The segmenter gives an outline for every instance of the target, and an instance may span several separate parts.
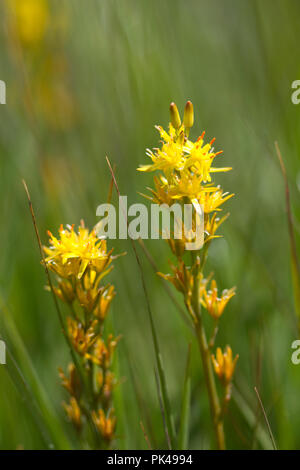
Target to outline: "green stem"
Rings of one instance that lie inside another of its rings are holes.
[[[192,308],[195,318],[195,330],[201,354],[205,380],[207,388],[211,412],[218,450],[225,450],[225,439],[223,423],[220,404],[216,387],[215,379],[210,354],[210,350],[208,345],[205,331],[201,315],[200,290],[200,271],[203,266],[203,261],[201,265],[199,257],[196,260],[196,267],[194,289],[192,301]]]
[[[224,432],[223,421],[221,418],[221,410],[218,396],[216,388],[215,380],[212,366],[209,348],[208,347],[204,328],[201,322],[197,321],[195,328],[200,350],[202,360],[205,379],[207,387],[210,405],[214,428],[217,444],[218,450],[225,450],[225,437]]]

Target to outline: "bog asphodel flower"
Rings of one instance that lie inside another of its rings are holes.
[[[106,240],[98,238],[94,230],[90,231],[82,224],[78,229],[78,233],[74,229],[74,225],[64,228],[62,224],[59,229],[59,236],[58,240],[49,230],[48,232],[50,239],[50,247],[44,247],[44,250],[47,255],[46,262],[51,270],[62,277],[76,276],[79,280],[83,275],[88,267],[92,268],[95,273],[99,273],[107,269],[114,258],[112,255],[113,250],[107,251],[107,247]]]
[[[94,315],[102,321],[104,320],[107,315],[108,312],[112,301],[116,294],[115,289],[113,285],[107,285],[101,290],[101,294],[99,300],[99,301],[94,311]]]
[[[116,425],[116,418],[114,415],[114,410],[110,409],[107,415],[106,415],[103,409],[99,409],[98,413],[94,412],[92,414],[94,422],[97,428],[105,440],[110,441],[112,438],[114,434]]]
[[[65,403],[63,403],[65,410],[70,421],[71,421],[78,432],[81,430],[82,424],[82,420],[81,411],[77,401],[75,397],[71,396],[69,404]]]
[[[87,328],[75,319],[68,317],[68,331],[71,342],[74,348],[79,355],[85,356],[97,340],[96,331],[97,320],[94,320],[91,325]]]
[[[94,363],[106,370],[111,366],[114,351],[120,338],[121,337],[114,338],[112,334],[110,334],[105,342],[103,338],[99,337],[96,342],[94,347],[91,353],[86,355],[86,358],[90,359]]]
[[[229,301],[235,294],[235,287],[228,290],[223,290],[223,291],[220,297],[218,297],[218,290],[217,285],[215,280],[212,280],[210,288],[208,291],[206,288],[202,290],[201,301],[202,305],[214,319],[219,319],[223,313],[226,306]]]
[[[107,406],[104,407],[107,409],[111,399],[111,395],[114,387],[116,386],[117,382],[117,381],[114,374],[110,371],[106,371],[104,375],[103,371],[99,371],[99,373],[97,377],[98,384],[102,391],[102,403]]]
[[[60,227],[57,239],[49,231],[50,241],[50,246],[43,248],[46,254],[45,263],[57,276],[57,285],[53,286],[54,294],[68,306],[70,312],[66,319],[65,333],[73,355],[73,362],[68,366],[69,377],[59,368],[63,387],[68,391],[70,398],[69,404],[63,404],[68,417],[79,433],[84,425],[91,424],[99,430],[100,442],[98,437],[95,445],[101,448],[108,448],[115,437],[116,417],[112,415],[112,391],[117,382],[111,370],[114,352],[120,337],[105,333],[105,320],[108,314],[111,303],[115,295],[115,287],[110,284],[102,284],[103,279],[112,269],[112,260],[117,257],[112,255],[112,250],[108,251],[106,240],[97,238],[95,230],[89,231],[82,223],[76,232],[74,226]]]
[[[185,303],[189,305],[191,301],[192,296],[196,278],[195,273],[195,266],[191,267],[186,266],[184,262],[181,259],[178,266],[171,264],[171,267],[173,274],[164,274],[158,271],[158,275],[164,279],[172,284],[184,297]],[[209,279],[204,279],[203,275],[201,272],[197,274],[199,289],[199,294],[200,298],[203,296]]]
[[[219,327],[219,321],[229,301],[235,294],[235,288],[224,290],[219,295],[216,280],[211,280],[212,275],[204,277],[203,271],[212,240],[221,236],[216,233],[221,224],[226,220],[229,214],[222,217],[217,217],[223,205],[234,195],[224,191],[211,180],[214,173],[230,171],[231,167],[222,167],[214,166],[222,152],[214,149],[215,138],[205,143],[205,131],[194,141],[190,139],[190,130],[194,123],[194,114],[192,102],[187,101],[182,121],[175,103],[170,104],[170,122],[168,132],[160,126],[156,126],[161,136],[161,147],[146,152],[153,164],[140,166],[139,171],[145,172],[160,171],[154,178],[154,188],[150,189],[151,195],[147,197],[156,204],[166,204],[170,207],[175,203],[180,204],[183,213],[185,204],[192,204],[192,222],[187,231],[183,230],[178,240],[175,234],[175,224],[168,243],[177,260],[177,264],[171,263],[171,273],[167,274],[157,273],[173,285],[184,297],[184,302],[194,326],[200,349],[207,387],[218,448],[225,449],[225,441],[223,425],[224,412],[230,399],[231,383],[237,359],[232,359],[232,351],[228,345],[224,353],[217,347],[216,359],[213,355],[211,363],[211,351],[216,339]],[[193,238],[201,214],[203,220],[204,237],[199,244],[193,244],[193,252],[187,253],[189,244]],[[213,372],[213,367],[225,387],[222,406],[220,403]],[[213,319],[212,337],[207,338],[203,318],[205,314],[204,308]]]
[[[185,114],[184,122],[181,125],[180,117],[176,106],[173,102],[171,105],[171,113],[172,121],[169,126],[169,132],[167,132],[160,126],[156,126],[162,139],[162,145],[161,149],[147,150],[147,155],[152,159],[152,164],[148,165],[143,165],[137,170],[146,172],[158,170],[162,171],[167,179],[167,184],[173,186],[173,197],[180,198],[186,196],[191,199],[197,198],[202,191],[209,192],[213,192],[212,188],[201,186],[204,183],[211,182],[211,177],[209,173],[229,171],[231,167],[216,168],[211,166],[215,157],[223,152],[221,151],[215,152],[212,146],[214,139],[204,145],[204,138],[205,132],[194,142],[187,139],[187,132],[193,124],[193,110],[189,109]],[[190,108],[192,105],[189,101],[186,107]],[[176,186],[179,192],[176,195]],[[213,191],[217,191],[216,187]]]
[[[211,242],[210,241],[215,238],[220,238],[220,235],[216,235],[216,232],[222,223],[229,217],[229,213],[220,218],[218,217],[216,212],[215,212],[210,216],[205,217],[205,223],[204,221],[205,227],[205,232],[206,234],[205,243]]]
[[[231,382],[234,372],[237,360],[239,356],[237,354],[233,360],[232,350],[231,350],[230,346],[226,346],[224,353],[219,346],[216,351],[216,357],[213,355],[211,356],[215,372],[223,384],[227,385]]]
[[[59,376],[60,376],[63,387],[68,391],[70,395],[78,398],[80,396],[81,392],[81,385],[79,376],[75,366],[73,363],[70,363],[68,367],[69,378],[66,376],[61,368],[59,368]]]
[[[194,204],[200,204],[206,216],[220,210],[222,205],[234,195],[223,191],[219,186],[215,186],[212,182],[211,174],[219,172],[228,172],[232,167],[217,167],[213,166],[214,159],[223,151],[215,151],[213,145],[215,138],[206,144],[204,140],[205,131],[194,142],[188,138],[189,132],[194,122],[193,107],[191,102],[187,102],[185,109],[184,118],[182,123],[176,106],[173,102],[170,107],[171,115],[171,121],[168,132],[161,126],[157,126],[162,142],[161,148],[157,148],[152,151],[148,149],[146,153],[152,159],[152,164],[139,166],[138,170],[144,172],[160,171],[160,175],[154,179],[155,189],[151,190],[152,194],[149,198],[155,203],[171,205],[175,202],[182,204],[190,203]],[[210,231],[206,238],[211,237],[215,234]],[[216,230],[216,223],[212,228]]]
[[[171,267],[173,274],[164,274],[159,272],[158,275],[159,275],[166,280],[172,283],[174,287],[186,297],[190,297],[192,293],[194,282],[194,277],[193,273],[191,269],[185,265],[183,261],[180,261],[178,267],[172,264],[171,263]]]

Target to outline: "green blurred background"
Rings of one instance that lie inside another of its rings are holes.
[[[221,289],[237,285],[237,293],[222,318],[217,344],[224,346],[228,343],[240,355],[236,376],[237,400],[232,401],[226,423],[228,448],[260,448],[262,443],[257,437],[257,428],[264,434],[265,448],[271,446],[253,387],[258,386],[279,449],[294,449],[300,447],[300,367],[291,363],[291,344],[297,337],[290,270],[289,243],[286,219],[283,180],[274,147],[275,139],[279,142],[289,178],[296,233],[299,239],[300,215],[300,107],[291,103],[291,83],[300,77],[299,53],[300,35],[300,4],[298,0],[166,0],[162,1],[72,0],[2,0],[0,8],[0,77],[7,85],[7,105],[1,105],[0,146],[1,183],[0,189],[1,283],[0,335],[7,343],[10,353],[7,365],[0,365],[0,449],[45,448],[40,426],[33,418],[31,394],[22,393],[20,373],[14,382],[14,360],[29,387],[34,387],[28,361],[16,339],[22,339],[38,378],[52,407],[50,411],[62,436],[67,436],[75,447],[77,442],[60,406],[65,394],[59,383],[57,368],[68,364],[69,358],[51,296],[43,289],[46,281],[21,180],[25,179],[30,190],[43,243],[47,242],[47,228],[55,233],[61,223],[78,224],[82,217],[90,228],[97,222],[96,207],[107,199],[110,176],[105,159],[106,154],[115,165],[121,194],[127,195],[129,204],[143,201],[140,195],[152,181],[152,175],[136,173],[136,166],[146,162],[145,148],[156,146],[159,139],[154,124],[168,125],[168,104],[174,100],[181,109],[190,98],[195,107],[195,125],[191,134],[194,139],[205,129],[208,140],[216,136],[216,149],[223,149],[222,166],[233,166],[233,171],[216,177],[217,182],[236,196],[225,205],[232,215],[222,227],[223,238],[213,242],[206,272],[213,270]],[[116,252],[127,251],[128,255],[117,260],[110,278],[118,290],[111,313],[111,328],[124,336],[118,347],[117,367],[122,381],[115,396],[119,421],[117,447],[122,448],[148,448],[139,422],[142,421],[154,446],[166,447],[154,375],[154,352],[140,276],[129,240],[109,242]],[[192,395],[189,449],[207,449],[212,447],[212,428],[197,344],[143,254],[139,250],[159,336],[175,421],[179,414],[188,341],[192,341]],[[162,272],[167,272],[170,253],[164,241],[145,241]],[[254,422],[244,419],[247,414],[255,417]]]

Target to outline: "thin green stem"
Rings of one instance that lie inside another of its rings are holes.
[[[208,393],[215,434],[217,443],[218,450],[225,450],[225,438],[224,431],[223,422],[221,418],[221,410],[215,382],[209,350],[203,325],[198,322],[195,326],[198,341],[202,359],[204,374],[206,382]]]
[[[195,323],[195,330],[201,355],[205,380],[207,388],[210,406],[217,446],[219,450],[225,450],[225,440],[224,429],[219,399],[217,391],[210,354],[210,350],[208,345],[204,326],[202,320],[201,314],[200,291],[200,270],[204,264],[201,265],[199,257],[197,257],[196,262],[195,282],[191,308],[196,319]]]

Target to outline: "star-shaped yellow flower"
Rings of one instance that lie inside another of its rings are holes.
[[[205,289],[202,291],[201,302],[202,305],[208,312],[213,318],[218,319],[223,313],[226,306],[229,301],[235,294],[235,287],[228,290],[223,290],[221,297],[218,297],[218,291],[216,281],[212,279],[211,286],[210,290]]]
[[[230,383],[232,379],[237,361],[239,356],[237,354],[233,360],[232,350],[231,350],[230,346],[226,346],[224,353],[222,352],[221,348],[217,348],[216,353],[216,357],[212,354],[212,360],[215,372],[221,381],[226,385]]]
[[[61,225],[59,232],[59,238],[57,238],[49,231],[50,241],[50,247],[44,247],[44,251],[48,255],[45,261],[50,269],[60,276],[65,278],[74,276],[80,279],[88,266],[98,273],[101,272],[109,266],[112,261],[112,250],[107,251],[106,240],[100,240],[93,229],[90,233],[84,226],[80,226],[77,233],[73,225],[65,228]]]

